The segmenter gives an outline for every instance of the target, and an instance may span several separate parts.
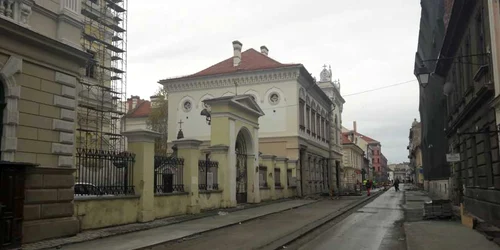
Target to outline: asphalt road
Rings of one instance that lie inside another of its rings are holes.
[[[242,249],[255,249],[305,226],[313,221],[323,218],[329,214],[340,210],[361,199],[363,197],[346,197],[340,200],[325,200],[295,209],[271,215],[266,216],[238,225],[212,231],[188,238],[182,241],[167,243],[148,248],[149,249],[159,250],[167,249],[192,250],[209,249],[213,250],[220,249],[229,249],[233,250]]]
[[[404,217],[404,211],[400,206],[404,201],[402,191],[396,192],[392,188],[371,202],[321,234],[306,244],[301,246],[299,249],[304,250],[350,250],[354,249],[359,250],[393,250],[406,249],[406,245],[404,237],[404,231],[402,224]],[[400,185],[401,189],[405,189],[403,185]]]

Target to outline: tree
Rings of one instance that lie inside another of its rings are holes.
[[[167,92],[163,88],[159,88],[155,93],[151,101],[152,101],[151,106],[152,104],[151,112],[148,118],[147,122],[148,128],[159,133],[160,133],[160,137],[155,140],[155,154],[162,155],[166,155],[168,148],[167,144],[168,138],[168,107]]]

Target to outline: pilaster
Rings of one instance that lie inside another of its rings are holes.
[[[258,185],[259,181],[258,170],[259,172],[259,167],[256,163],[255,155],[247,155],[247,191],[248,189],[247,198],[247,202],[250,203],[259,203],[260,201],[260,186]]]
[[[267,182],[270,189],[271,197],[272,201],[276,199],[276,193],[274,177],[274,171],[276,155],[262,155],[262,161],[263,165],[267,167]]]
[[[199,148],[202,142],[198,140],[192,139],[180,139],[172,142],[177,146],[177,153],[178,157],[184,159],[184,165],[183,180],[185,188],[185,191],[189,193],[189,200],[187,210],[188,214],[195,214],[200,213],[199,197],[198,178],[198,162],[200,154]],[[211,159],[216,160],[215,157]],[[220,166],[222,165],[219,161]]]
[[[278,157],[276,159],[276,164],[277,166],[280,170],[280,182],[283,189],[284,198],[288,198],[289,197],[288,190],[288,180],[287,176],[288,162],[288,158]]]
[[[222,194],[221,207],[231,207],[235,205],[231,201],[231,197],[230,188],[231,188],[229,180],[229,170],[228,172],[229,164],[229,146],[223,145],[215,145],[208,148],[210,152],[211,160],[219,162],[218,176],[217,176],[219,184],[219,189],[222,189]]]
[[[123,132],[123,134],[128,138],[128,150],[135,154],[135,159],[133,177],[136,194],[140,195],[138,214],[137,218],[139,222],[145,222],[154,220],[155,216],[154,211],[154,142],[160,135],[156,132],[144,129],[140,129]]]

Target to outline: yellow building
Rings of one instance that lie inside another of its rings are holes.
[[[343,160],[343,167],[344,171],[342,175],[344,188],[345,191],[355,191],[358,187],[355,185],[362,183],[362,171],[364,163],[364,152],[362,148],[358,146],[355,142],[350,139],[347,133],[343,133],[342,136]]]

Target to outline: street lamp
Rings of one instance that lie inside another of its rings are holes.
[[[420,85],[424,88],[426,87],[429,82],[429,80],[431,72],[423,65],[421,67],[417,69],[416,74],[418,80]]]

